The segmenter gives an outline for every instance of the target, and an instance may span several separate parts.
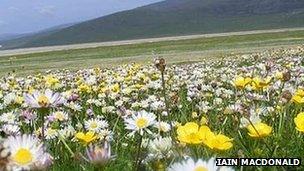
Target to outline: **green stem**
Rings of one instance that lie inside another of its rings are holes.
[[[42,137],[41,138],[43,143],[45,139],[45,117],[48,112],[48,108],[41,108],[40,107],[39,112],[41,115],[41,123],[42,121],[41,125],[42,123],[41,128],[41,135]]]
[[[59,139],[64,145],[72,157],[76,156],[75,155],[73,151],[71,149],[67,144],[63,137],[62,136],[59,132],[57,132]]]
[[[143,136],[140,136],[140,138],[138,146],[136,158],[135,163],[135,167],[137,171],[140,171],[140,167],[141,163],[140,156],[141,148]]]

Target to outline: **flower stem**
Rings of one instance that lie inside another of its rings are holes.
[[[43,143],[45,139],[45,117],[48,112],[48,109],[46,108],[41,108],[40,110],[39,108],[39,112],[41,115],[41,123],[42,121],[41,125],[42,123],[41,128],[41,139]]]
[[[69,146],[68,146],[66,142],[62,136],[59,132],[57,132],[58,134],[59,139],[64,145],[67,149],[72,157],[76,156],[75,155],[74,153]]]
[[[140,171],[140,167],[141,163],[140,156],[141,148],[143,136],[140,136],[140,139],[138,145],[137,153],[135,163],[135,167],[137,171]]]

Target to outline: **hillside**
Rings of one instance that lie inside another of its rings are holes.
[[[94,42],[143,38],[195,34],[209,33],[239,31],[262,29],[282,28],[289,27],[300,27],[304,26],[304,0],[167,0],[161,2],[137,8],[127,11],[120,12],[73,25],[69,27],[32,36],[1,42],[2,46],[7,49],[12,48],[31,47]]]

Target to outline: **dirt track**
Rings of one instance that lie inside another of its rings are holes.
[[[124,45],[144,43],[153,42],[167,41],[182,40],[200,38],[205,38],[226,36],[245,35],[253,34],[268,33],[274,33],[291,31],[295,31],[304,30],[304,28],[287,28],[285,29],[278,29],[264,30],[244,31],[238,32],[216,33],[212,34],[190,35],[186,36],[166,37],[157,38],[139,39],[134,40],[114,41],[107,42],[89,43],[77,44],[71,45],[49,46],[45,47],[27,48],[22,49],[6,50],[0,50],[0,56],[4,56],[17,55],[23,54],[38,53],[43,52],[58,51],[62,50],[79,49],[92,48],[106,46]]]

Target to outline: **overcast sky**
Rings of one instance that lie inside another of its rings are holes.
[[[0,34],[9,33],[24,33],[36,31],[54,26],[63,24],[77,22],[99,17],[119,11],[130,9],[140,6],[160,1],[163,0],[0,0]]]

